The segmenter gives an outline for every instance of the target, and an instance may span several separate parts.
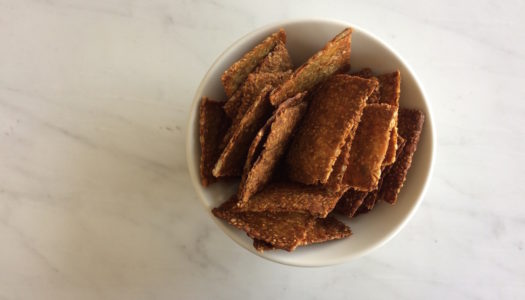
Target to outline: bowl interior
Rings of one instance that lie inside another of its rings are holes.
[[[354,26],[343,22],[323,20],[307,20],[286,22],[270,25],[255,31],[240,39],[224,52],[212,66],[204,78],[195,95],[188,125],[187,156],[191,178],[196,190],[209,213],[221,229],[240,245],[252,252],[270,260],[286,264],[301,266],[318,266],[335,264],[355,258],[381,245],[398,232],[414,211],[421,199],[430,176],[433,159],[433,134],[431,114],[422,90],[413,73],[405,63],[386,45],[370,34]],[[201,97],[205,95],[218,100],[226,100],[220,81],[220,76],[225,69],[265,37],[283,27],[287,33],[287,46],[295,65],[298,66],[313,54],[323,47],[328,40],[348,26],[353,28],[352,38],[351,63],[352,71],[368,66],[377,72],[385,72],[399,69],[402,77],[400,106],[410,108],[417,108],[425,112],[426,118],[419,146],[414,158],[407,180],[396,205],[392,206],[385,203],[379,203],[372,212],[352,219],[339,218],[352,228],[353,235],[347,239],[299,248],[291,253],[283,251],[267,251],[261,254],[253,249],[251,239],[243,232],[212,216],[210,210],[219,205],[235,192],[239,181],[221,182],[206,188],[201,187],[199,179],[199,165],[200,149],[199,142],[198,107]]]

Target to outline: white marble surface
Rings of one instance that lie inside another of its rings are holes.
[[[525,6],[523,1],[436,1],[431,3],[379,1],[337,1],[329,5],[316,1],[269,1],[265,4],[206,0],[199,1],[49,0],[27,1],[0,0],[0,299],[349,299],[525,299],[525,145]],[[288,267],[265,261],[235,245],[204,212],[189,182],[184,152],[186,119],[195,88],[211,63],[222,50],[240,36],[270,21],[302,17],[330,17],[352,22],[375,33],[399,51],[419,75],[432,102],[438,135],[438,153],[434,175],[426,197],[415,216],[396,238],[377,251],[357,261],[334,267],[311,269]]]

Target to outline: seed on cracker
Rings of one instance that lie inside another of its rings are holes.
[[[286,157],[286,164],[288,168],[288,176],[295,181],[306,184],[326,183],[332,171],[333,166],[341,151],[349,135],[358,124],[367,98],[374,89],[377,83],[373,81],[343,74],[329,77],[313,94],[308,110],[291,145]]]
[[[217,180],[212,174],[212,169],[220,154],[221,153],[220,148],[221,141],[229,125],[230,121],[225,114],[222,106],[224,102],[219,102],[211,100],[207,97],[203,97],[200,104],[199,113],[199,131],[200,135],[199,139],[201,148],[200,167],[200,172],[201,182],[203,186],[207,186]]]
[[[326,44],[324,48],[315,54],[294,72],[290,79],[285,82],[271,93],[270,98],[272,105],[276,106],[285,100],[300,92],[307,91],[322,81],[334,74],[339,70],[348,66],[350,62],[351,40],[351,28],[347,28]]]
[[[387,150],[390,137],[390,133],[395,122],[396,109],[390,105],[386,104],[370,104],[364,108],[362,117],[355,135],[350,152],[349,163],[343,181],[351,187],[357,190],[364,191],[370,191],[376,188],[381,174],[381,166]]]
[[[264,124],[270,115],[273,109],[267,97],[271,87],[267,85],[261,92],[250,108],[248,110],[240,122],[231,133],[229,140],[216,163],[212,172],[215,177],[240,176],[251,143],[257,132]]]
[[[395,205],[398,195],[406,179],[407,173],[411,165],[413,156],[418,144],[423,126],[425,116],[422,111],[414,109],[399,109],[398,124],[399,135],[405,139],[405,145],[400,155],[396,160],[389,172],[385,177],[383,181],[382,186],[379,192],[379,197],[385,201]]]
[[[245,164],[243,174],[238,193],[239,205],[246,203],[251,196],[262,189],[269,181],[277,164],[281,159],[289,143],[290,138],[299,122],[302,118],[307,108],[307,103],[303,100],[306,93],[301,93],[282,103],[259,132],[251,144]]]
[[[233,64],[222,74],[221,79],[225,92],[229,99],[240,86],[246,78],[262,61],[273,48],[280,42],[286,43],[286,35],[283,29],[282,29],[268,37],[248,52],[244,54],[242,58]]]
[[[339,199],[345,190],[335,193],[330,192],[321,186],[307,186],[302,184],[289,182],[280,182],[278,183],[271,183],[258,193],[254,195],[238,209],[239,211],[258,212],[302,212],[317,217],[324,218],[333,210]]]

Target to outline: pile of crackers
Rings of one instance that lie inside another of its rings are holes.
[[[292,251],[299,246],[345,238],[351,235],[350,228],[334,216],[351,217],[371,211],[379,199],[395,205],[414,156],[424,121],[424,115],[420,110],[399,108],[401,74],[398,70],[378,75],[368,68],[349,74],[352,28],[347,28],[337,35],[302,65],[295,69],[286,46],[286,33],[282,29],[266,38],[227,69],[221,77],[227,101],[216,101],[203,96],[200,106],[200,141],[201,149],[200,172],[202,185],[207,186],[217,181],[241,177],[238,192],[212,212],[215,216],[244,231],[254,240],[253,245],[259,251],[278,249]]]

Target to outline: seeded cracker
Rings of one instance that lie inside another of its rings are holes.
[[[266,86],[261,92],[233,132],[226,146],[220,156],[212,172],[215,177],[236,176],[240,176],[251,143],[257,132],[264,124],[272,112],[273,108],[269,102],[267,96],[271,88],[270,86]]]
[[[328,216],[327,218],[321,219],[316,219],[313,225],[307,230],[305,240],[298,246],[303,246],[318,243],[322,243],[327,241],[341,239],[350,236],[352,233],[349,227],[332,216]],[[260,240],[254,239],[253,246],[257,251],[262,252],[275,249],[272,244],[264,242]]]
[[[270,184],[258,193],[252,196],[248,202],[238,209],[239,211],[260,212],[300,212],[322,218],[326,217],[334,208],[337,202],[345,190],[336,193],[332,193],[320,186],[306,186],[298,183],[284,182]]]
[[[251,50],[243,55],[243,57],[232,65],[222,74],[221,79],[227,97],[230,98],[246,78],[261,62],[267,55],[278,43],[280,41],[284,43],[286,42],[286,35],[283,29],[271,35]]]
[[[338,202],[336,206],[335,211],[348,217],[352,218],[356,213],[363,203],[366,197],[369,193],[368,192],[358,191],[354,189],[349,189],[341,198]]]
[[[246,80],[225,103],[224,108],[227,114],[232,120],[236,118],[240,107],[243,103],[243,91],[246,85],[251,83],[250,77],[262,73],[276,73],[289,72],[289,74],[281,79],[268,84],[274,85],[279,84],[283,81],[288,79],[291,74],[291,71],[293,67],[288,51],[283,43],[279,41],[273,50],[265,57],[261,63],[253,72],[249,74]],[[258,92],[254,92],[252,88],[251,96],[256,97],[258,93],[266,84],[259,84],[263,81],[259,78],[257,81]],[[249,106],[244,109],[245,111]]]
[[[273,87],[277,86],[290,77],[292,71],[268,73],[264,72],[254,73],[250,74],[247,78],[241,89],[242,97],[237,113],[236,117],[233,122],[234,124],[238,124],[246,112],[253,103],[261,91],[265,86],[269,85]]]
[[[230,123],[222,108],[223,102],[219,102],[211,100],[207,97],[203,97],[200,104],[200,110],[199,125],[201,153],[200,162],[200,172],[201,182],[204,187],[216,181],[212,174],[212,169],[221,152],[219,146],[224,135]]]
[[[350,152],[349,163],[343,181],[351,187],[360,191],[370,191],[376,188],[381,174],[381,166],[385,156],[388,146],[390,137],[390,133],[395,122],[396,109],[390,105],[384,104],[370,104],[365,107],[363,114],[355,135]]]
[[[276,248],[289,251],[293,251],[296,247],[304,242],[306,238],[306,231],[313,226],[315,219],[307,214],[295,213],[255,213],[251,212],[237,213],[232,210],[236,205],[236,198],[234,197],[218,208],[214,208],[212,212],[215,216],[224,220],[236,227],[246,232],[251,238],[261,240],[271,244]]]
[[[377,82],[347,75],[341,74],[330,77],[316,90],[310,101],[310,105],[286,156],[286,164],[288,168],[288,175],[291,180],[306,184],[326,183],[330,175],[332,168],[344,145],[348,136],[359,122],[367,98],[374,89]]]
[[[400,109],[399,113],[398,122],[399,135],[403,137],[406,141],[404,148],[399,157],[393,165],[388,175],[384,178],[382,186],[378,196],[385,201],[393,204],[397,201],[397,197],[406,179],[406,176],[412,162],[412,158],[417,148],[425,117],[422,111],[414,109]]]
[[[348,66],[350,62],[351,38],[351,28],[347,28],[327,43],[323,49],[315,54],[306,62],[295,71],[289,80],[273,91],[270,96],[270,101],[275,107],[285,100],[300,92],[307,91],[339,70]]]
[[[238,193],[239,202],[238,205],[242,206],[251,196],[262,189],[270,179],[274,171],[275,167],[283,155],[289,143],[289,139],[306,111],[307,107],[307,103],[303,99],[306,93],[302,93],[282,103],[271,118],[267,122],[265,126],[260,130],[250,147]]]

